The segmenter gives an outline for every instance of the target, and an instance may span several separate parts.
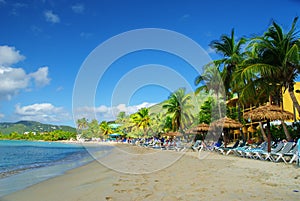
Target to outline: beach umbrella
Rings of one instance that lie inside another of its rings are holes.
[[[223,129],[225,128],[224,138],[225,148],[227,144],[226,137],[227,131],[230,129],[235,129],[243,127],[243,125],[239,122],[235,120],[228,117],[224,117],[224,118],[219,119],[211,123],[210,129],[213,130],[217,128],[223,128]]]
[[[246,119],[250,119],[253,121],[267,121],[268,142],[268,152],[272,151],[271,150],[271,140],[270,125],[270,121],[279,120],[286,120],[293,119],[293,115],[291,112],[285,111],[281,108],[277,106],[268,104],[268,105],[261,106],[250,111],[244,113],[244,118]]]
[[[195,132],[207,132],[209,129],[209,125],[204,123],[202,123],[193,128],[191,129]]]
[[[192,134],[194,134],[206,132],[209,130],[209,125],[205,123],[200,123],[202,124],[198,124],[198,125],[187,130],[185,133]]]
[[[183,135],[179,132],[170,132],[162,134],[163,136],[167,136],[172,137],[182,136]]]
[[[235,120],[228,117],[224,117],[224,118],[219,119],[211,123],[211,127],[216,127],[231,128],[240,128],[244,126],[239,122]]]

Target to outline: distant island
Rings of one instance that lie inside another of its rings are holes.
[[[76,139],[76,128],[69,126],[64,125],[60,125],[44,124],[39,122],[33,121],[19,121],[14,123],[12,122],[4,122],[0,123],[0,139],[15,139],[20,140],[18,139],[33,140],[50,140],[48,141],[65,140]]]

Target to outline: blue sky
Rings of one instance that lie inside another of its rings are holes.
[[[181,82],[175,83],[174,79],[182,79],[189,84],[188,89],[194,90],[193,80],[197,75],[199,66],[193,66],[183,59],[171,53],[149,49],[133,52],[113,60],[103,76],[99,78],[92,102],[84,105],[85,94],[90,88],[90,76],[85,76],[84,85],[81,97],[73,96],[76,83],[79,74],[95,48],[114,37],[132,30],[154,28],[172,31],[188,38],[200,45],[210,58],[214,59],[218,57],[209,47],[210,41],[218,39],[223,34],[229,34],[233,27],[238,37],[244,36],[248,37],[262,34],[274,19],[285,29],[289,28],[294,17],[299,15],[300,1],[294,0],[267,0],[263,1],[255,0],[250,1],[238,0],[227,1],[173,0],[94,0],[88,1],[48,0],[32,0],[24,1],[0,0],[0,25],[1,29],[0,42],[0,122],[13,122],[21,120],[34,120],[47,123],[74,125],[73,116],[75,110],[78,117],[86,115],[89,119],[96,117],[99,121],[112,119],[119,111],[134,112],[139,108],[157,103],[167,99],[171,91],[182,86]],[[99,54],[99,66],[94,68],[95,72],[104,67],[100,66],[102,58]],[[123,44],[116,44],[116,50],[128,47]],[[74,108],[74,97],[76,103],[82,108]],[[181,49],[185,49],[184,42]]]

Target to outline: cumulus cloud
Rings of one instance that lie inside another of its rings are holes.
[[[11,65],[19,62],[25,59],[25,56],[21,55],[20,52],[21,51],[16,50],[15,47],[4,46],[0,46],[0,65],[6,66],[10,66]]]
[[[72,9],[74,13],[83,13],[85,9],[85,8],[84,4],[78,3],[73,5],[72,4],[71,9]]]
[[[0,114],[0,119],[5,117],[5,115],[1,113]]]
[[[59,23],[60,21],[60,19],[58,15],[53,13],[53,11],[49,10],[47,11],[46,12],[45,10],[44,15],[46,19],[46,21],[53,23]]]
[[[64,121],[72,119],[71,118],[70,114],[67,112],[61,107],[57,107],[53,105],[50,103],[37,103],[30,105],[22,106],[18,103],[15,107],[15,113],[18,117],[19,120],[27,120],[43,122],[59,122]]]
[[[124,105],[126,104],[120,104],[116,106],[109,107],[104,105],[102,105],[98,107],[82,107],[75,109],[74,119],[79,119],[84,117],[90,120],[96,118],[101,120],[101,121],[105,120],[106,121],[115,120],[117,116],[120,112],[124,112],[128,115],[132,114],[136,112],[140,109],[143,108],[147,108],[152,106],[156,104],[157,103],[151,103],[145,102],[143,103],[138,105],[128,106]]]
[[[40,68],[35,72],[27,74],[24,69],[20,68],[14,68],[10,66],[26,58],[17,51],[14,47],[4,46],[0,46],[0,78],[1,82],[0,87],[0,100],[10,100],[12,97],[20,92],[20,90],[26,90],[31,86],[32,80],[35,84],[35,86],[40,87],[49,84],[50,80],[48,76],[48,67],[44,67]]]
[[[42,87],[49,84],[50,82],[50,78],[48,76],[48,67],[47,66],[39,68],[36,72],[32,73],[29,74],[29,76],[33,78],[36,85],[36,86],[41,87]]]
[[[20,68],[16,68],[6,67],[0,66],[0,78],[1,82],[0,87],[0,100],[5,99],[9,100],[21,90],[26,88],[28,87],[30,78],[29,77],[24,70]]]

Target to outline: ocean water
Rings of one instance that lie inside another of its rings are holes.
[[[88,163],[94,160],[90,153],[99,155],[104,154],[112,147],[102,145],[89,147],[88,150],[83,146],[79,144],[70,144],[54,142],[45,142],[23,141],[12,141],[0,140],[0,198],[5,195],[25,188],[29,186],[45,180],[62,174],[66,171]]]

